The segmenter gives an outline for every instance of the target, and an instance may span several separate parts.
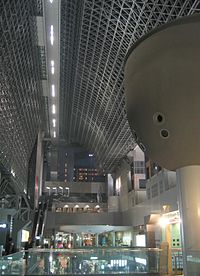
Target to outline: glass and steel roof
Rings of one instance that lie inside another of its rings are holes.
[[[39,60],[38,57],[36,19],[36,8],[35,1],[22,0],[8,1],[1,0],[0,3],[0,167],[11,173],[18,181],[23,189],[26,185],[28,170],[28,163],[37,135],[38,130],[41,120],[40,113],[42,89],[41,84]]]
[[[37,25],[36,16],[42,17],[44,2],[60,1],[60,49],[59,110],[59,131],[58,140],[68,144],[78,143],[94,153],[101,166],[108,171],[113,171],[124,156],[135,146],[134,135],[131,131],[127,120],[123,87],[123,70],[125,57],[131,45],[148,32],[160,25],[180,17],[199,12],[200,8],[199,0],[103,0],[0,0],[0,150],[0,166],[5,168],[16,178],[19,183],[26,184],[28,169],[28,164],[43,116],[41,111],[42,99],[42,84],[41,80],[46,78],[45,59],[45,51],[44,46],[38,47]],[[44,102],[48,102],[46,97]]]
[[[116,0],[86,0],[82,1],[78,0],[66,0],[61,2],[60,65],[60,138],[64,139],[67,143],[77,142],[94,152],[96,157],[104,169],[112,171],[120,161],[134,146],[134,138],[128,124],[125,107],[125,101],[123,87],[123,70],[125,57],[130,46],[145,34],[160,25],[180,17],[199,12],[200,6],[199,1],[177,0],[154,0],[150,1]]]

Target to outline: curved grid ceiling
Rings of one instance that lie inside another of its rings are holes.
[[[120,0],[111,1],[109,0],[66,0],[61,2],[61,24],[60,45],[61,49],[60,104],[60,137],[68,143],[72,143],[76,142],[84,146],[94,153],[101,166],[108,171],[112,171],[123,157],[134,147],[134,138],[128,124],[125,107],[125,101],[123,87],[123,72],[124,60],[127,52],[131,45],[149,31],[164,23],[168,22],[182,16],[189,15],[200,11],[200,6],[199,1],[167,0],[138,1]]]
[[[191,0],[163,0],[141,1],[117,0],[113,1],[105,0],[62,0],[61,5],[61,42],[60,109],[60,140],[64,139],[68,143],[76,142],[84,146],[94,153],[102,166],[108,171],[112,170],[134,145],[134,140],[127,122],[123,89],[123,64],[125,56],[130,46],[148,31],[164,23],[179,17],[199,12],[199,1]],[[9,171],[14,170],[18,182],[25,186],[27,180],[28,164],[42,118],[41,114],[42,96],[41,77],[36,31],[36,14],[42,16],[42,0],[0,0],[0,33],[1,37],[0,44],[0,165]],[[37,13],[33,7],[37,4]]]
[[[40,84],[40,69],[38,57],[37,38],[37,33],[34,0],[12,0],[6,1],[0,0],[0,166],[13,174],[20,185],[22,192],[26,186],[28,170],[28,164],[35,141],[41,120],[40,114],[41,110],[41,102],[42,88]]]

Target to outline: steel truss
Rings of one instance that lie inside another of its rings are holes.
[[[68,143],[77,142],[94,152],[101,165],[108,171],[112,171],[120,161],[135,145],[134,136],[131,132],[127,119],[123,85],[123,67],[126,54],[131,45],[149,31],[165,23],[173,20],[179,17],[188,15],[199,12],[200,8],[199,1],[189,0],[147,0],[143,1],[133,0],[87,0],[83,1],[77,0],[63,0],[61,6],[61,53],[60,118],[60,136]]]
[[[41,78],[40,74],[39,55],[37,44],[36,15],[41,12],[41,7],[37,8],[41,1],[25,0],[0,0],[0,90],[0,164],[6,171],[11,172],[21,186],[22,192],[25,186],[26,188],[28,163],[37,135],[41,119],[40,118],[41,106],[40,108],[42,90],[40,82]]]

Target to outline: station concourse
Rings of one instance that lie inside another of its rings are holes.
[[[63,275],[120,273],[134,275],[145,273],[149,275],[174,275],[183,273],[190,276],[200,275],[199,230],[199,115],[199,24],[200,0],[115,0],[0,0],[0,228],[0,274],[33,275]],[[25,255],[28,266],[21,272],[23,251],[29,239],[32,243]],[[14,243],[17,252],[5,256],[5,248],[10,242]]]

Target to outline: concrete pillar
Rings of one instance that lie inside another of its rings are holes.
[[[147,224],[146,227],[146,247],[150,248],[154,248],[156,247],[155,238],[155,229],[156,225],[152,224]]]
[[[115,231],[113,231],[112,234],[112,246],[115,247]]]
[[[107,177],[107,188],[108,188],[107,192],[108,196],[113,196],[114,192],[114,186],[113,188],[114,183],[113,178],[111,174],[108,174]]]
[[[199,52],[200,42],[200,15],[194,15],[181,18],[165,25],[144,37],[132,47],[127,58],[124,72],[125,78],[124,84],[126,97],[128,119],[131,127],[137,134],[136,136],[137,142],[146,152],[147,156],[163,167],[169,170],[177,170],[178,180],[178,189],[179,205],[182,223],[181,223],[184,263],[184,275],[192,276],[199,275],[200,269],[199,257],[200,247],[200,161],[200,130],[199,126],[200,114],[199,110],[200,92],[199,70],[200,64]]]
[[[177,170],[177,175],[178,197],[179,206],[181,221],[181,231],[183,251],[184,267],[184,275],[199,275],[200,268],[200,264],[194,260],[198,257],[199,259],[200,245],[200,233],[199,235],[200,227],[200,166],[187,166]]]
[[[99,245],[99,235],[98,232],[95,236],[95,244],[97,248]]]
[[[75,248],[76,236],[76,234],[74,233],[72,233],[72,248]]]
[[[68,149],[67,154],[67,159],[66,157],[67,163],[67,181],[72,182],[74,181],[73,176],[74,178],[74,150],[72,149]]]
[[[169,223],[167,226],[166,224],[165,231],[165,239],[168,245],[168,274],[170,274],[171,276],[172,272],[172,259],[171,244],[171,226]]]

